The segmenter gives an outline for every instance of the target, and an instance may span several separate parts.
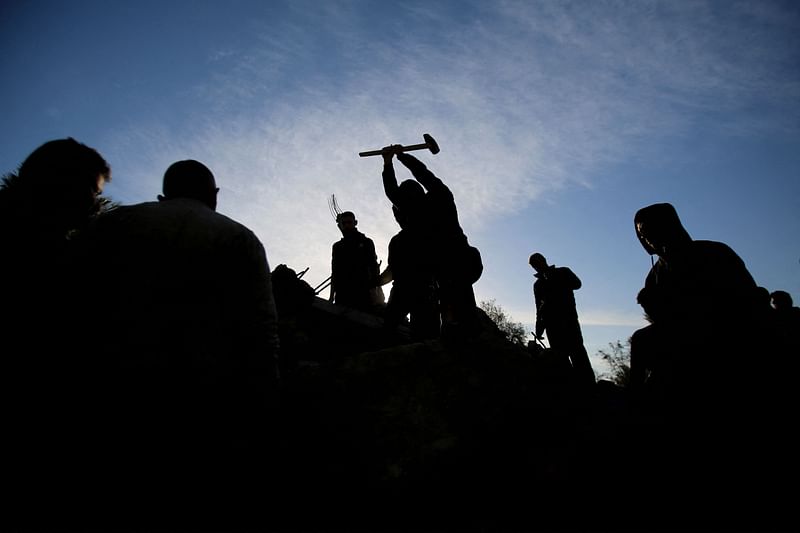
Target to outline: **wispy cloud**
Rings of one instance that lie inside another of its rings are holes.
[[[213,77],[193,93],[202,110],[178,133],[152,117],[139,127],[120,132],[111,161],[130,181],[116,180],[123,201],[138,201],[155,197],[163,171],[172,160],[191,157],[205,161],[217,174],[222,190],[219,210],[247,224],[264,240],[273,266],[282,261],[298,269],[310,266],[320,280],[327,276],[330,245],[339,236],[327,210],[327,197],[334,192],[344,208],[356,211],[362,229],[375,240],[380,254],[396,229],[380,183],[381,158],[359,158],[356,152],[393,143],[418,143],[425,131],[440,140],[441,154],[421,156],[454,190],[464,227],[469,234],[480,232],[495,217],[520,211],[548,191],[571,185],[595,186],[593,177],[603,165],[630,156],[637,143],[690,128],[696,109],[723,114],[737,107],[759,106],[772,115],[782,101],[798,101],[798,76],[780,68],[797,63],[797,46],[781,49],[768,33],[775,26],[797,25],[797,13],[780,16],[780,5],[689,2],[524,2],[476,3],[457,17],[442,4],[395,5],[367,18],[364,9],[378,9],[378,3],[315,3],[311,14],[302,14],[302,3],[280,23],[253,18],[246,30],[254,33],[249,46],[222,46],[208,60]],[[789,128],[797,124],[797,115],[782,118]],[[399,178],[408,176],[398,166]]]

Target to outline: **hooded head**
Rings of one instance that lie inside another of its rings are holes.
[[[212,172],[203,164],[194,160],[184,160],[173,163],[164,174],[163,183],[163,196],[159,196],[159,200],[168,200],[178,198],[190,198],[201,201],[212,209],[216,209],[218,189]]]
[[[670,203],[658,203],[643,208],[637,211],[634,218],[635,230],[640,243],[649,254],[663,256],[673,250],[691,242],[691,237],[682,225],[675,208]]]

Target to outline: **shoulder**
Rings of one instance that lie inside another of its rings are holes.
[[[695,261],[701,262],[707,266],[716,264],[722,267],[737,268],[742,269],[746,268],[742,259],[731,247],[724,243],[715,241],[701,241],[693,241],[692,254]]]
[[[694,240],[690,246],[695,253],[712,254],[723,256],[739,257],[737,253],[728,245],[722,242],[706,240]]]
[[[193,205],[189,208],[191,213],[186,215],[192,219],[191,223],[197,225],[197,229],[205,234],[210,240],[219,245],[231,247],[245,247],[251,249],[264,249],[263,243],[253,230],[244,224],[228,216],[202,205]]]
[[[248,236],[249,237],[256,238],[255,233],[248,227],[242,223],[230,217],[210,209],[206,209],[198,211],[198,214],[204,218],[210,223],[215,225],[220,228],[235,233]]]
[[[92,224],[96,226],[101,226],[115,224],[122,224],[128,221],[133,221],[145,219],[151,220],[159,218],[163,210],[160,202],[154,201],[136,204],[117,206],[98,215],[93,219]]]

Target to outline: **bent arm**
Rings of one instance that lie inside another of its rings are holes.
[[[447,192],[449,195],[449,188],[436,176],[420,161],[412,155],[405,153],[399,153],[397,157],[411,172],[415,179],[427,190],[431,192]]]
[[[582,284],[580,279],[574,273],[571,269],[565,267],[562,271],[563,275],[562,280],[565,286],[572,290],[577,290],[581,288]]]

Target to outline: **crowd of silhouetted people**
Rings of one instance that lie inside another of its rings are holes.
[[[270,425],[280,391],[278,316],[267,254],[258,237],[244,225],[216,211],[218,187],[213,172],[198,160],[179,160],[167,168],[158,200],[134,205],[111,205],[101,195],[112,169],[96,150],[70,138],[50,141],[37,148],[0,186],[0,273],[4,286],[0,319],[6,453],[6,480],[15,487],[16,502],[45,501],[91,486],[88,496],[108,503],[106,491],[125,491],[125,497],[168,501],[172,490],[203,492],[207,487],[265,483],[274,439]],[[703,472],[698,478],[744,476],[753,482],[768,482],[787,456],[796,401],[793,391],[797,365],[800,313],[787,292],[759,287],[738,255],[724,243],[692,239],[671,204],[661,203],[641,208],[634,216],[635,233],[647,253],[657,258],[637,298],[650,324],[632,334],[629,391],[634,410],[646,429],[631,437],[632,457],[671,481]],[[413,341],[466,339],[478,328],[473,285],[484,271],[480,253],[469,241],[460,224],[453,194],[421,161],[394,145],[383,148],[382,184],[399,229],[389,242],[387,265],[381,272],[373,241],[357,230],[357,217],[350,211],[336,213],[342,238],[332,246],[330,300],[337,305],[380,314],[388,331],[407,321]],[[535,340],[548,339],[552,349],[567,357],[578,381],[590,390],[596,381],[582,337],[573,293],[582,283],[570,268],[552,265],[537,251],[529,260],[536,277],[533,289],[536,309]],[[398,183],[393,165],[396,157],[414,176]],[[764,472],[748,454],[772,454]],[[393,283],[386,302],[380,287]]]

